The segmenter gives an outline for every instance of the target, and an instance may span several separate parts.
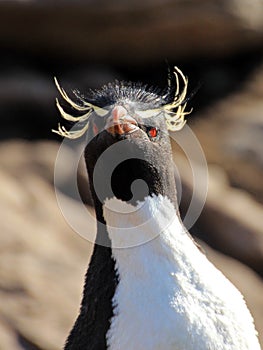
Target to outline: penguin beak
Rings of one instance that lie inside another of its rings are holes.
[[[112,111],[110,117],[108,117],[105,127],[106,131],[112,135],[114,136],[119,135],[129,134],[139,129],[137,121],[129,115],[127,110],[122,106],[115,106]]]

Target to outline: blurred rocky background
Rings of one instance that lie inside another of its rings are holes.
[[[200,88],[188,105],[195,110],[188,118],[188,124],[197,136],[207,158],[209,174],[209,185],[207,199],[201,215],[191,231],[203,246],[208,256],[242,292],[254,317],[261,343],[263,343],[263,145],[263,0],[128,0],[124,1],[60,0],[55,2],[39,0],[16,1],[11,0],[0,2],[0,201],[1,228],[0,241],[0,350],[60,350],[78,311],[85,271],[87,267],[92,245],[74,232],[63,217],[57,203],[53,185],[54,164],[61,139],[50,132],[56,127],[59,118],[54,101],[57,94],[52,80],[55,75],[67,91],[77,87],[82,93],[117,78],[165,87],[167,76],[167,63],[179,66],[188,77],[190,91]],[[179,169],[182,185],[181,212],[185,214],[191,198],[193,181],[187,157],[175,144],[175,161]],[[65,190],[72,175],[70,149],[59,191]],[[83,197],[89,203],[85,171],[81,167],[79,177],[79,185]],[[83,220],[75,209],[75,199],[68,197],[67,201],[76,220]]]

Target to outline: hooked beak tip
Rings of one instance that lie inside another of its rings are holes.
[[[138,125],[136,120],[130,116],[128,114],[127,110],[122,106],[115,106],[111,114],[106,123],[105,129],[111,134],[114,135],[119,135],[128,134],[138,129]]]

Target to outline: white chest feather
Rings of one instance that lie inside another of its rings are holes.
[[[206,258],[199,250],[185,231],[171,203],[167,198],[160,196],[148,197],[134,212],[118,215],[109,209],[112,205],[122,207],[123,211],[129,212],[132,207],[116,199],[108,201],[104,209],[104,215],[113,247],[123,247],[112,249],[119,276],[119,283],[113,300],[114,306],[114,315],[111,321],[111,326],[107,334],[107,343],[110,350],[246,350],[260,350],[252,318],[240,293]]]

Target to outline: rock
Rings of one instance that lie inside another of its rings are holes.
[[[229,184],[218,181],[215,174],[210,167],[210,175],[208,196],[204,210],[199,219],[199,224],[202,229],[202,233],[205,234],[207,242],[218,250],[241,261],[252,268],[263,276],[263,230],[260,224],[263,213],[263,206],[255,201],[250,195],[241,190],[230,187]],[[218,168],[216,172],[220,171]]]
[[[91,243],[82,239],[74,232],[70,228],[64,219],[57,204],[53,188],[50,181],[58,147],[55,143],[41,142],[37,143],[16,142],[2,144],[0,148],[1,160],[0,185],[1,231],[5,234],[1,234],[0,277],[0,319],[5,320],[4,324],[0,323],[0,332],[6,333],[3,349],[31,349],[30,344],[36,349],[61,349],[63,343],[77,313],[81,296],[84,276],[91,250]]]
[[[262,112],[263,104],[262,100],[263,74],[263,65],[254,72],[240,91],[219,102],[206,110],[202,115],[196,116],[196,122],[190,125],[196,134],[204,150],[208,163],[220,165],[226,172],[232,186],[243,189],[252,194],[255,199],[263,204],[263,174],[262,170],[263,164],[262,141],[263,135],[263,123]]]
[[[23,350],[22,345],[20,342],[19,337],[17,333],[12,327],[12,326],[3,320],[1,318],[0,323],[0,335],[1,341],[0,348],[3,350],[7,349],[18,350]]]
[[[157,0],[141,3],[136,0],[123,2],[118,1],[113,4],[106,1],[94,2],[77,1],[61,1],[57,3],[55,9],[52,2],[48,1],[43,2],[39,1],[21,2],[22,1],[1,2],[0,9],[1,16],[0,27],[0,38],[1,46],[7,49],[14,48],[47,56],[91,61],[134,65],[145,61],[152,62],[162,60],[166,57],[177,60],[181,57],[210,56],[220,56],[262,46],[263,30],[263,3],[259,0],[237,0],[213,1],[203,0],[186,2],[182,1],[165,2]],[[16,23],[15,27],[9,23]]]

